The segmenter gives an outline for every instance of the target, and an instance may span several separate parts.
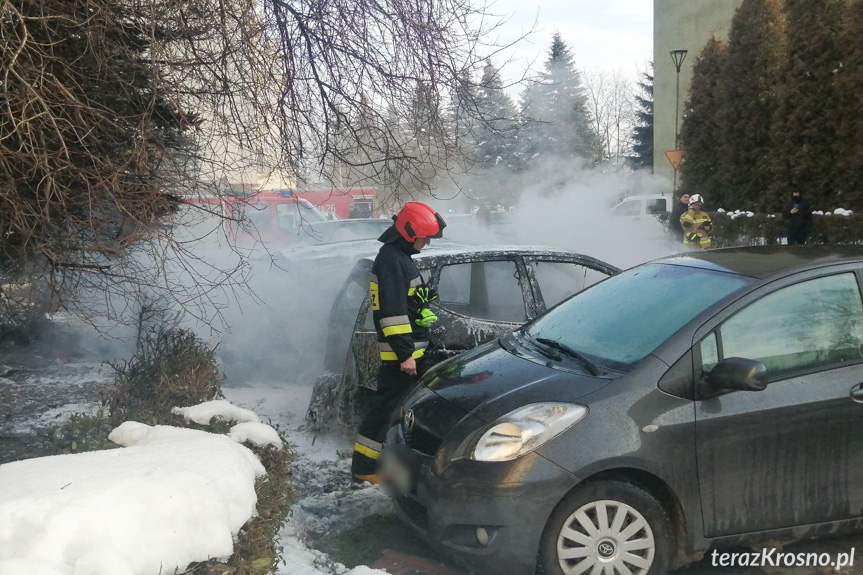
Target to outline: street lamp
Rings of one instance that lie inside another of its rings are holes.
[[[688,50],[683,49],[671,50],[670,55],[675,65],[677,74],[676,91],[675,124],[675,142],[674,149],[677,150],[679,149],[678,141],[679,137],[679,130],[678,126],[679,122],[679,106],[680,84],[680,74],[682,66],[688,52]],[[674,189],[676,190],[677,171],[675,168],[674,175]]]

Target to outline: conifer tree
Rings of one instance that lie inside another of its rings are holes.
[[[842,45],[845,51],[841,67],[836,75],[837,113],[838,124],[835,144],[836,172],[836,190],[839,195],[836,205],[823,206],[829,209],[840,207],[857,211],[863,210],[863,93],[860,88],[863,84],[863,5],[863,0],[854,0],[848,5],[844,23]]]
[[[638,124],[633,130],[632,145],[633,155],[627,158],[627,164],[633,169],[649,169],[653,172],[654,152],[654,86],[653,65],[651,61],[650,70],[642,74],[642,79],[638,84],[639,92],[634,95],[637,106],[636,117]]]
[[[477,105],[486,120],[474,129],[476,141],[475,156],[477,164],[484,169],[489,169],[494,166],[501,168],[515,168],[516,138],[516,122],[517,110],[512,100],[503,89],[503,83],[498,69],[489,61],[484,68],[482,77],[477,92]]]
[[[839,34],[845,0],[785,0],[786,46],[780,78],[782,93],[771,131],[772,143],[773,194],[768,198],[771,211],[777,211],[794,189],[804,193],[816,209],[824,209],[840,200],[835,191],[835,169],[834,148],[837,130],[837,96],[835,79],[843,60]]]
[[[587,108],[581,77],[574,64],[572,55],[560,34],[556,33],[553,38],[548,58],[539,82],[527,88],[522,97],[522,113],[525,119],[525,127],[522,146],[526,162],[537,157],[554,156],[566,159],[583,158],[594,164],[600,160],[600,140],[593,130]]]
[[[724,189],[722,175],[718,168],[719,151],[722,134],[721,126],[717,122],[717,113],[721,105],[717,89],[725,58],[727,47],[722,41],[712,35],[695,63],[689,98],[685,105],[683,121],[680,134],[680,146],[686,153],[685,159],[680,169],[682,181],[680,190],[703,195],[710,209],[723,206],[725,199],[720,192]]]
[[[725,61],[718,85],[718,92],[721,102],[717,115],[717,122],[723,133],[718,157],[723,186],[717,193],[726,208],[742,208],[761,204],[772,181],[772,172],[769,165],[770,129],[776,112],[778,93],[777,86],[778,58],[782,37],[780,0],[744,0],[733,18]]]

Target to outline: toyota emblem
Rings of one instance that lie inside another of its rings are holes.
[[[414,413],[410,408],[404,413],[403,423],[405,430],[409,431],[413,429],[415,422],[415,417]]]
[[[602,542],[598,547],[599,554],[603,557],[611,557],[615,551],[614,547],[611,543],[607,542]]]

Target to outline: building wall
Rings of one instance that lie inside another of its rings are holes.
[[[676,68],[668,52],[677,49],[685,49],[689,51],[682,67],[680,77],[680,122],[682,122],[682,110],[688,98],[693,66],[711,33],[726,40],[734,13],[743,0],[654,0],[654,72],[655,76],[654,97],[654,172],[673,181],[674,172],[664,152],[675,149]]]

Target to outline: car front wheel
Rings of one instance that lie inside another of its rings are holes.
[[[540,545],[538,574],[545,575],[657,575],[667,573],[674,549],[674,531],[668,513],[654,497],[637,485],[623,481],[605,480],[587,483],[575,489],[560,502],[548,520]]]

